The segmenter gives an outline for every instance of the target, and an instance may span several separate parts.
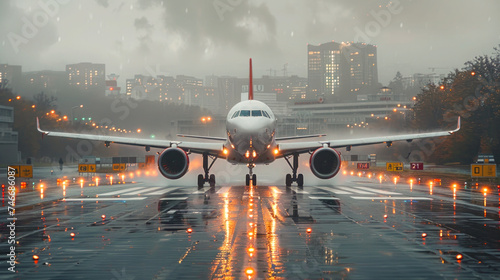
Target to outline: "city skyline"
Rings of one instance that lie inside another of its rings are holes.
[[[14,65],[23,65],[24,71],[61,69],[67,64],[87,61],[107,64],[107,73],[115,73],[123,77],[131,77],[136,74],[153,76],[183,74],[201,77],[212,74],[245,77],[247,59],[251,56],[255,60],[254,70],[256,76],[265,75],[271,68],[279,73],[287,64],[287,73],[305,77],[307,72],[307,44],[318,44],[333,40],[337,42],[363,42],[378,45],[379,81],[386,85],[398,70],[407,75],[414,73],[428,73],[433,68],[439,73],[448,73],[478,55],[491,54],[500,40],[500,34],[496,27],[500,24],[499,11],[500,3],[493,1],[474,3],[462,1],[360,1],[353,3],[342,1],[316,1],[312,3],[299,1],[231,1],[217,0],[213,2],[181,1],[108,1],[104,0],[83,2],[50,0],[41,2],[29,1],[13,1],[0,3],[2,14],[0,32],[2,39],[0,46],[0,62]]]

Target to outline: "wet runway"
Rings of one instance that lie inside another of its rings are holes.
[[[443,186],[412,185],[407,182],[392,182],[339,174],[332,185],[307,185],[302,188],[260,185],[247,187],[235,185],[209,187],[199,190],[195,187],[166,186],[166,180],[155,183],[139,178],[135,183],[89,186],[89,182],[69,184],[65,187],[48,185],[42,194],[40,190],[20,193],[17,198],[16,213],[17,262],[15,274],[7,271],[6,209],[0,213],[2,236],[0,247],[2,264],[1,278],[12,279],[231,279],[442,279],[500,279],[500,248],[499,197],[496,189],[486,193]],[[40,256],[36,262],[33,255]],[[457,261],[457,255],[464,257]]]

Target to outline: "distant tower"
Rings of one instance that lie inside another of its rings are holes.
[[[120,76],[121,75],[117,75],[113,73],[108,75],[107,76],[108,80],[114,80],[116,81]]]

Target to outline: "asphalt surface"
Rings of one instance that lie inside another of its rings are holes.
[[[465,190],[459,185],[455,191],[449,186],[414,185],[407,182],[379,181],[379,179],[339,174],[331,185],[306,185],[302,188],[267,185],[246,186],[234,185],[210,187],[199,190],[195,187],[168,185],[166,180],[151,180],[144,176],[122,181],[116,177],[112,185],[103,177],[99,183],[75,180],[68,174],[68,184],[57,186],[54,180],[48,180],[42,193],[38,181],[33,189],[18,194],[15,207],[16,228],[15,273],[9,271],[8,199],[4,196],[0,216],[1,235],[0,252],[0,279],[221,279],[316,279],[500,279],[500,212],[498,190],[488,189],[485,195],[482,189]],[[35,171],[35,176],[46,177],[42,171]]]

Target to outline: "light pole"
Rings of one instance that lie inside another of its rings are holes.
[[[76,105],[78,106],[73,106],[71,109],[72,123],[74,123],[74,110],[77,108],[83,108],[83,105]]]
[[[210,116],[205,116],[201,118],[202,123],[205,125],[205,128],[207,132],[207,136],[209,136],[209,130],[207,126],[207,123],[211,121],[212,120]]]

